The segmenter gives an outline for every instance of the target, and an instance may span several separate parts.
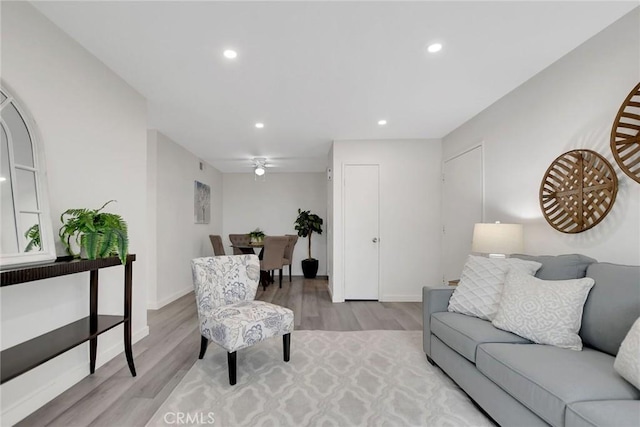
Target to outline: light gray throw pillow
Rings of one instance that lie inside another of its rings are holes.
[[[461,274],[460,281],[449,302],[448,311],[474,316],[486,320],[493,320],[498,308],[506,274],[512,268],[521,270],[526,274],[533,275],[540,268],[541,263],[512,258],[489,258],[470,254]]]
[[[589,292],[595,283],[593,279],[587,278],[556,281],[545,281],[526,274],[516,269],[511,269],[506,277],[501,300],[495,317],[492,323],[496,327],[516,334],[539,344],[546,344],[578,351],[582,350],[582,342],[578,333],[581,326],[583,308]]]
[[[637,388],[640,389],[640,317],[634,323],[621,345],[614,363],[614,368],[620,375]]]

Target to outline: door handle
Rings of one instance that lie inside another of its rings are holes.
[[[378,240],[377,237],[374,237],[372,240],[373,243],[377,243]]]

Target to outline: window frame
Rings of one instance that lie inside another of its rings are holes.
[[[0,90],[6,99],[0,103],[0,112],[9,105],[13,105],[26,127],[31,144],[33,167],[15,163],[13,141],[11,135],[11,130],[0,115],[0,121],[7,135],[9,170],[11,185],[11,192],[14,216],[14,227],[18,242],[18,253],[0,253],[0,269],[4,270],[25,265],[51,262],[56,259],[56,253],[49,203],[45,156],[42,140],[34,120],[24,107],[22,102],[6,85],[3,80],[0,84]],[[18,206],[16,199],[17,182],[16,177],[16,170],[22,170],[34,172],[37,209],[21,211]],[[40,232],[41,250],[37,251],[23,252],[25,248],[24,242],[21,238],[21,213],[37,214]]]

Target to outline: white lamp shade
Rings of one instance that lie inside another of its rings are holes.
[[[519,224],[487,223],[479,223],[474,226],[472,245],[472,252],[492,254],[509,254],[523,252],[523,226]]]

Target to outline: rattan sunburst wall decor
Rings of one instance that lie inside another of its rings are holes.
[[[625,100],[619,110],[612,128],[610,146],[615,159],[622,171],[638,183],[640,183],[640,82],[630,93]]]
[[[546,220],[553,228],[564,233],[579,233],[589,229],[601,222],[611,209],[616,197],[618,185],[617,177],[611,164],[599,154],[590,150],[572,150],[561,155],[554,160],[547,170],[540,186],[539,196],[541,209]]]

